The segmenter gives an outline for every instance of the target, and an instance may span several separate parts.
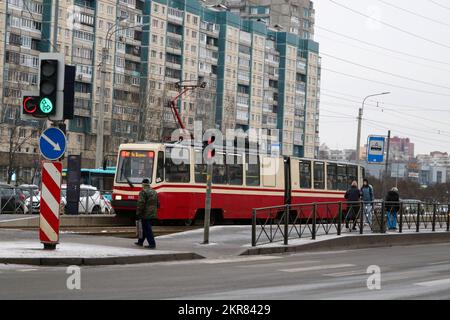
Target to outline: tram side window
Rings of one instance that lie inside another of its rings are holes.
[[[247,155],[246,174],[246,185],[249,186],[259,186],[260,184],[260,169],[259,156],[251,156]]]
[[[242,158],[240,155],[236,155],[231,158],[234,160],[233,164],[227,164],[228,182],[231,185],[242,185],[243,183],[243,167]],[[227,158],[231,161],[230,157]]]
[[[336,190],[338,189],[337,182],[337,165],[335,164],[328,164],[327,167],[327,189],[330,190]]]
[[[348,189],[347,178],[347,166],[345,165],[338,165],[337,168],[337,189],[340,190],[346,190]]]
[[[160,183],[164,181],[164,152],[160,151],[158,153],[156,175],[156,183]]]
[[[198,183],[206,183],[207,169],[207,165],[203,163],[203,152],[199,150],[195,150],[195,164],[194,168],[195,182]]]
[[[216,153],[216,162],[213,166],[213,170],[212,183],[217,184],[227,184],[228,182],[227,176],[228,178],[227,171],[227,167],[224,163],[224,154],[222,154]]]
[[[361,167],[361,171],[362,177],[364,180],[366,178],[366,174],[365,169],[364,167]]]
[[[165,158],[165,178],[167,182],[181,182],[185,183],[190,181],[190,168],[189,151],[188,149],[176,148],[178,150],[172,150],[175,149],[171,147],[166,149]]]
[[[350,186],[353,181],[358,181],[358,172],[357,174],[358,167],[356,166],[348,166],[347,168],[348,182],[348,186]]]
[[[325,189],[325,172],[324,174],[325,168],[324,163],[319,162],[315,162],[314,165],[314,189]]]
[[[311,184],[311,162],[309,161],[300,161],[299,163],[300,177],[300,187],[303,189],[310,189],[312,185]]]

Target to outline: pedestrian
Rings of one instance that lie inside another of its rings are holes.
[[[394,187],[387,193],[386,198],[386,204],[385,204],[387,220],[388,229],[391,230],[396,230],[397,228],[397,216],[398,212],[400,209],[400,203],[399,190],[395,187]]]
[[[359,188],[358,187],[357,181],[353,181],[351,185],[350,189],[348,189],[345,195],[345,199],[347,200],[347,214],[345,220],[346,227],[349,231],[349,228],[350,230],[349,223],[351,219],[353,221],[353,225],[352,230],[356,230],[356,221],[361,208],[360,209],[361,192]]]
[[[370,185],[368,179],[364,179],[363,181],[363,185],[361,189],[361,193],[364,209],[364,214],[366,221],[367,224],[370,225],[372,224],[373,203],[374,201],[374,193],[372,185]]]
[[[150,187],[150,181],[148,178],[144,178],[142,182],[142,189],[139,194],[136,214],[138,219],[142,225],[142,235],[139,235],[139,240],[135,244],[139,246],[143,246],[145,239],[147,240],[149,245],[148,248],[152,249],[156,248],[156,244],[152,230],[151,219],[156,219],[157,215],[158,201],[158,197],[157,192]]]

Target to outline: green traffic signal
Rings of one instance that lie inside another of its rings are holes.
[[[40,105],[39,106],[42,113],[47,114],[51,113],[54,107],[50,99],[48,98],[44,98],[40,101]]]

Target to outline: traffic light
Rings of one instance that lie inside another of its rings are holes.
[[[37,114],[39,106],[40,100],[40,96],[27,95],[23,97],[22,106],[22,114],[25,115],[29,115],[33,116]]]
[[[40,100],[38,108],[39,111],[42,115],[47,116],[54,115],[58,106],[57,96],[58,90],[58,75],[59,63],[57,59],[42,59],[40,62]],[[62,67],[64,68],[64,64]]]
[[[20,109],[20,118],[23,120],[36,120],[36,118],[43,118],[47,115],[43,115],[40,111],[39,107],[40,101],[40,97],[38,92],[30,91],[22,91],[23,97],[22,96],[22,101]]]
[[[58,121],[64,120],[64,99],[65,77],[65,71],[66,69],[64,59],[64,55],[60,53],[40,53],[39,58],[40,71],[39,76],[39,90],[40,100],[39,109],[49,120]]]

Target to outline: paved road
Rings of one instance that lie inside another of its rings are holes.
[[[0,266],[0,298],[27,299],[39,298],[46,299],[134,299],[138,298],[163,299],[357,299],[450,299],[450,252],[448,243],[434,245],[382,248],[363,250],[296,254],[275,256],[238,257],[222,259],[207,259],[200,261],[172,262],[123,266],[85,267],[81,269],[81,290],[67,290],[66,285],[67,274],[65,268],[44,268],[20,266]],[[366,272],[369,265],[379,265],[381,269],[381,290],[370,291],[367,287],[367,280],[369,276]]]
[[[38,215],[22,214],[0,214],[0,221],[14,220],[17,219],[29,218],[38,217]]]

